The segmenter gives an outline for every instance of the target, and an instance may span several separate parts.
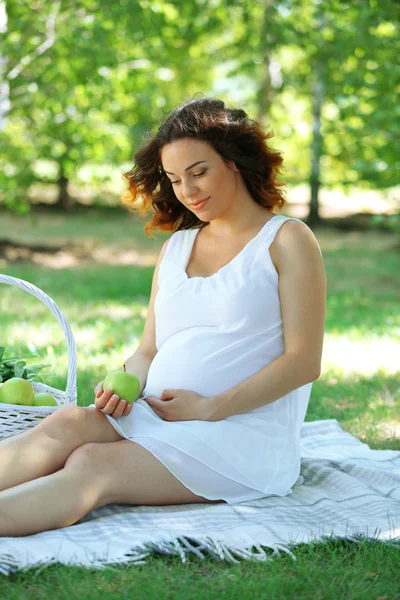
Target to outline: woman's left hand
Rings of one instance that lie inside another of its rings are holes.
[[[165,389],[162,393],[161,398],[150,397],[148,396],[144,398],[145,400],[157,415],[166,421],[179,421],[196,420],[211,421],[213,412],[213,403],[212,398],[203,397],[193,391],[182,389]]]

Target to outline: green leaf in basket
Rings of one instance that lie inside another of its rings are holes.
[[[33,375],[30,375],[28,374],[26,378],[28,382],[29,381],[37,381],[37,377],[36,379],[37,376]]]
[[[7,367],[9,367],[13,369],[15,364],[15,362],[9,361],[8,358],[6,362],[5,360],[3,364]]]
[[[14,377],[20,377],[26,380],[29,380],[42,382],[42,379],[38,376],[38,372],[44,368],[52,365],[48,364],[44,365],[43,364],[39,364],[28,366],[25,360],[21,360],[40,356],[37,354],[32,354],[24,357],[14,356],[4,358],[5,347],[0,346],[0,382],[4,382]]]
[[[29,356],[25,356],[21,357],[17,356],[8,357],[6,358],[0,359],[0,366],[3,365],[13,365],[15,360],[17,361],[19,360],[32,358],[40,356],[38,355],[31,355]]]
[[[14,376],[26,379],[26,371],[25,367],[26,363],[25,361],[17,361],[14,365]],[[25,377],[24,375],[25,372]]]
[[[24,357],[14,356],[10,356],[12,357],[7,357],[2,360],[2,362],[7,363],[11,362],[15,360],[19,360],[25,358],[31,358],[29,357]]]
[[[6,367],[8,368],[3,369],[1,373],[3,380],[4,381],[5,381],[13,377],[14,377],[14,369],[12,368]]]
[[[37,372],[43,368],[50,366],[51,366],[50,364],[47,364],[43,365],[36,365],[28,366],[27,368],[28,372]]]
[[[14,364],[14,370],[15,368],[19,369],[22,369],[26,368],[26,362],[24,361],[19,361]]]
[[[33,374],[32,375],[28,375],[27,380],[30,382],[36,382],[43,383],[43,381],[41,377],[37,375]]]

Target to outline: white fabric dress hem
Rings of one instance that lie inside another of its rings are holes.
[[[153,454],[171,473],[183,485],[193,493],[209,500],[220,500],[229,504],[233,504],[260,499],[273,496],[283,497],[292,493],[292,487],[285,494],[267,493],[260,489],[247,486],[226,476],[225,474],[213,469],[208,465],[191,456],[182,450],[152,436],[129,436],[125,434],[118,420],[110,415],[103,413],[117,432],[124,438],[139,444]],[[214,495],[210,491],[205,492],[189,484],[180,477],[172,466],[165,461],[165,457],[160,451],[159,453],[145,440],[151,440],[156,443],[171,447],[177,452],[186,455],[188,459],[195,461],[198,465],[207,470],[209,474],[214,473],[220,477],[219,486],[224,482],[233,487],[230,496],[236,496],[235,502],[228,498],[222,493]],[[303,479],[300,475],[294,485],[302,483]],[[90,407],[96,407],[93,403]]]

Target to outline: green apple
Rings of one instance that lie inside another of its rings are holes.
[[[30,382],[22,378],[15,377],[4,382],[0,389],[0,403],[15,404],[28,406],[32,406],[34,398],[34,390]]]
[[[137,376],[128,373],[120,370],[113,370],[108,372],[103,383],[103,390],[112,389],[115,394],[129,403],[133,403],[140,395],[140,381]]]
[[[54,397],[49,393],[36,393],[34,394],[34,398],[33,405],[36,406],[57,406],[57,403]]]

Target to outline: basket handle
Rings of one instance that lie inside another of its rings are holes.
[[[68,350],[68,365],[67,384],[65,393],[67,402],[77,403],[77,370],[76,347],[71,328],[63,313],[56,303],[49,296],[36,286],[27,281],[3,274],[0,274],[0,283],[2,283],[18,287],[36,297],[44,303],[51,311],[58,321],[62,328],[67,342]]]

